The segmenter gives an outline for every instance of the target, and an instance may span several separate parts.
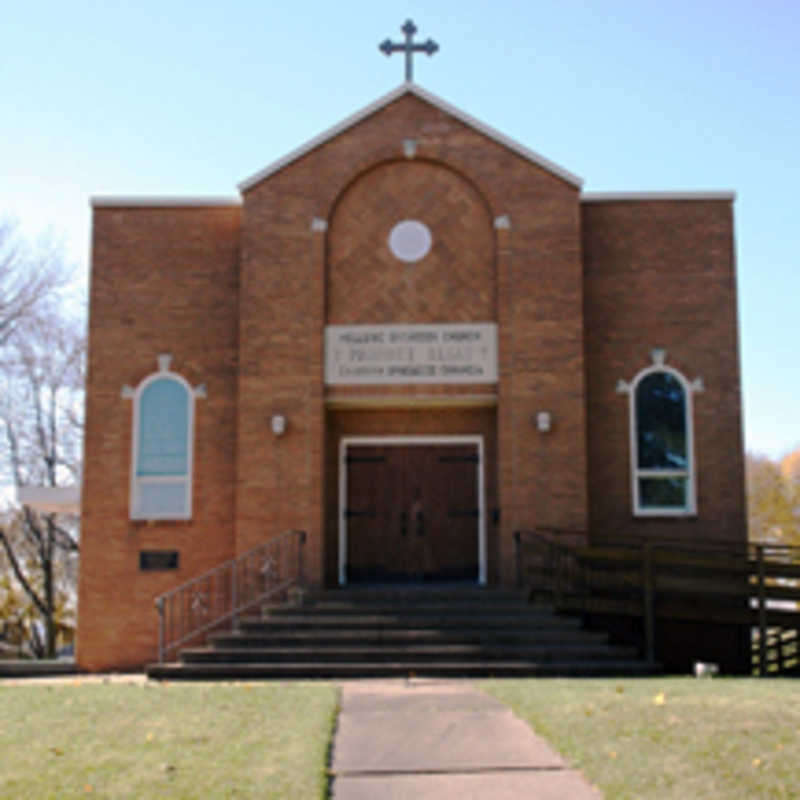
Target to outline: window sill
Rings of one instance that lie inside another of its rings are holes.
[[[663,519],[698,519],[698,514],[696,510],[649,509],[645,510],[640,509],[633,512],[633,518],[636,519],[658,518]]]

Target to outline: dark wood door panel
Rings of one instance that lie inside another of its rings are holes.
[[[478,579],[478,540],[479,506],[477,474],[478,462],[478,449],[476,445],[461,445],[435,448],[429,456],[435,460],[435,478],[431,487],[435,495],[434,509],[436,516],[435,562],[441,575],[468,579]]]
[[[401,581],[445,580],[449,579],[476,580],[478,576],[478,535],[479,513],[477,470],[478,450],[477,445],[359,445],[349,447],[346,466],[348,473],[346,507],[345,511],[348,536],[348,580]]]
[[[354,575],[367,573],[384,560],[379,532],[385,530],[389,522],[388,513],[392,500],[391,495],[393,484],[391,467],[382,448],[370,447],[359,447],[348,450],[347,466],[347,493],[344,512],[347,529],[348,565]]]

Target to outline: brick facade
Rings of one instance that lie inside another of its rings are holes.
[[[414,87],[406,87],[242,187],[242,204],[105,200],[95,201],[78,655],[81,666],[92,669],[139,665],[155,656],[155,595],[290,527],[307,531],[306,563],[311,583],[334,585],[337,577],[338,443],[343,436],[483,435],[488,582],[499,585],[513,580],[513,531],[545,525],[603,534],[624,528],[649,535],[741,540],[745,538],[731,199],[587,202],[572,177]],[[694,519],[635,519],[631,512],[627,399],[614,390],[648,364],[652,347],[666,348],[669,364],[706,384],[695,400],[698,512]],[[497,323],[499,372],[497,384],[324,385],[325,325],[455,323]],[[193,514],[186,522],[134,522],[129,519],[132,401],[120,393],[155,371],[159,353],[170,353],[173,370],[207,393],[196,400]],[[401,264],[385,245],[392,226],[402,219],[422,219],[433,232],[433,248],[419,263]],[[148,548],[180,551],[179,570],[141,573],[137,554]],[[552,430],[541,434],[533,422],[537,411],[552,412]],[[274,437],[269,424],[274,413],[287,417],[286,435]]]
[[[732,208],[730,201],[665,201],[583,203],[583,232],[588,414],[591,421],[588,442],[589,464],[590,528],[596,538],[624,533],[693,541],[699,539],[741,544],[745,537],[741,411]],[[650,362],[650,349],[658,347],[667,350],[667,361],[689,379],[702,378],[704,389],[693,396],[698,515],[690,519],[631,518],[630,459],[627,398],[614,392],[617,380],[629,380]]]
[[[156,631],[153,598],[175,584],[176,572],[139,572],[139,552],[145,549],[180,551],[180,579],[208,570],[234,554],[235,462],[239,208],[96,208],[93,222],[89,368],[87,392],[79,602],[80,616],[79,662],[86,669],[135,666],[152,657]],[[157,369],[156,355],[170,352],[173,368],[193,385],[206,384],[208,395],[195,403],[194,513],[191,522],[132,521],[129,516],[132,402],[121,395],[124,386],[134,386]]]

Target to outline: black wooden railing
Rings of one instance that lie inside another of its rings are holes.
[[[763,676],[800,670],[797,642],[800,635],[800,548],[763,544],[732,546],[663,541],[655,542],[618,538],[589,546],[585,532],[550,530],[519,531],[515,535],[518,585],[530,588],[532,595],[546,598],[560,611],[585,614],[636,617],[642,620],[644,656],[654,661],[657,620],[670,619],[748,626],[757,652],[755,672]]]
[[[253,549],[157,597],[155,603],[158,614],[158,661],[163,664],[167,655],[200,636],[225,625],[235,626],[237,617],[286,592],[291,586],[304,584],[303,553],[306,535],[303,531],[289,530],[265,542]]]

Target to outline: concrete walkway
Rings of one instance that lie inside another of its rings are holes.
[[[333,746],[332,800],[447,800],[452,797],[461,800],[519,800],[601,800],[602,794],[588,783],[504,705],[464,682],[412,681],[368,681],[343,685],[342,706]]]

